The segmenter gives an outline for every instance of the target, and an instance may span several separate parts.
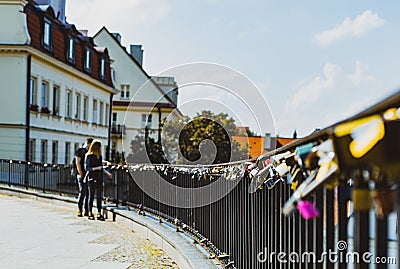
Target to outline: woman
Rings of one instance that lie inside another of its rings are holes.
[[[93,209],[94,195],[96,191],[97,211],[98,211],[97,218],[99,220],[104,221],[104,218],[101,213],[102,205],[103,179],[103,172],[107,174],[111,179],[112,175],[109,172],[103,169],[102,163],[101,142],[95,139],[91,144],[87,153],[85,157],[85,170],[87,171],[86,180],[88,184],[89,196],[89,219],[94,221]]]

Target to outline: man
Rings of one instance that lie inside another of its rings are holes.
[[[77,216],[80,217],[89,215],[88,200],[89,199],[87,182],[83,181],[86,173],[84,164],[85,160],[85,155],[87,152],[93,140],[92,138],[88,138],[84,144],[83,143],[83,147],[78,149],[75,154],[75,162],[77,170],[77,180],[79,188],[78,205],[78,212]],[[84,214],[82,214],[83,204],[84,206]]]

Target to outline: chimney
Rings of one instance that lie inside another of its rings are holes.
[[[295,139],[297,139],[297,132],[298,131],[294,130],[293,137]]]
[[[112,33],[112,34],[117,40],[119,44],[121,44],[121,40],[122,38],[120,34],[118,33]]]
[[[86,29],[82,29],[84,30],[77,30],[84,36],[88,36],[88,30]]]
[[[59,20],[63,23],[66,23],[66,17],[65,13],[66,5],[66,0],[35,0],[35,2],[39,5],[48,5],[52,7],[57,18]]]
[[[271,149],[271,133],[265,133],[264,144],[264,149],[269,149],[267,150]]]
[[[143,62],[143,52],[142,45],[130,45],[130,53],[137,62],[142,66]]]

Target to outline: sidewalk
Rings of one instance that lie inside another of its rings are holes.
[[[86,218],[76,218],[74,208],[34,201],[30,199],[17,198],[12,196],[0,195],[1,212],[0,231],[0,268],[96,268],[178,268],[178,266],[155,245],[123,226],[110,220],[103,221],[91,221]]]

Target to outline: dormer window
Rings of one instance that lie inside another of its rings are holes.
[[[75,42],[73,37],[71,37],[69,38],[68,49],[68,59],[70,62],[74,62],[74,57],[75,59],[74,52],[74,46]]]
[[[45,48],[50,49],[51,47],[51,24],[50,20],[49,20],[45,18],[44,22],[43,35],[43,44]]]
[[[101,58],[100,63],[100,77],[103,79],[105,79],[105,59],[103,58]]]
[[[86,49],[85,66],[85,70],[89,72],[91,71],[91,52],[89,48]]]

